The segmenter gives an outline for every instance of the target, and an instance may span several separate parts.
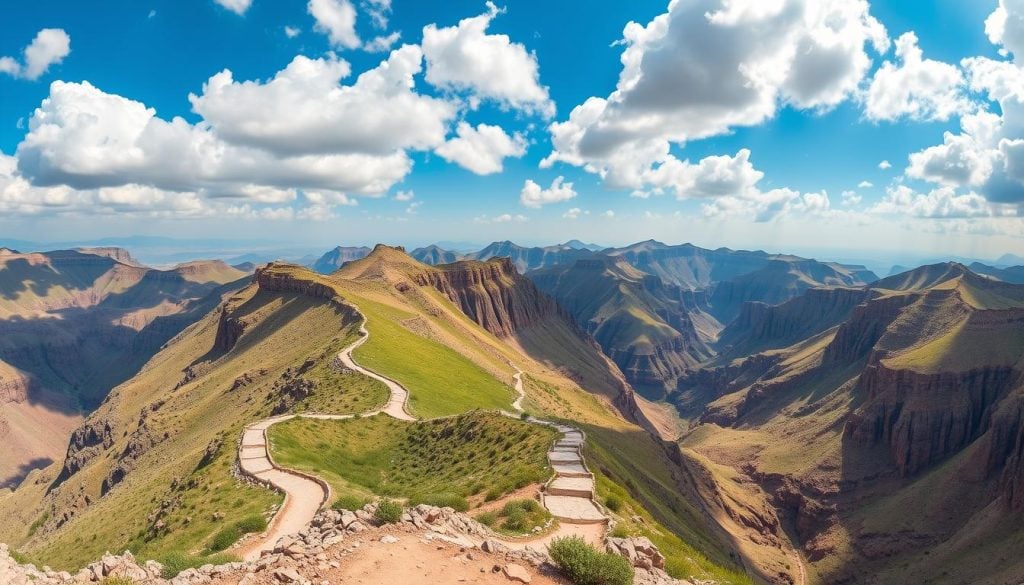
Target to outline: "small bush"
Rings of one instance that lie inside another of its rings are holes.
[[[617,497],[612,495],[607,497],[605,501],[605,506],[610,510],[617,513],[621,510],[622,505],[622,501]]]
[[[355,511],[364,507],[367,502],[364,498],[352,495],[344,495],[336,499],[332,506],[333,510],[344,510]]]
[[[404,508],[400,503],[389,499],[382,499],[379,503],[375,513],[375,517],[382,522],[387,523],[396,523],[400,521]]]
[[[190,555],[182,551],[172,551],[156,559],[163,567],[161,576],[165,579],[172,579],[185,570],[191,568],[197,568],[206,564],[213,564],[217,565],[237,561],[237,557],[230,555],[222,554],[206,556],[196,556]]]
[[[529,513],[533,513],[540,510],[540,505],[536,500],[530,499],[519,499],[507,502],[502,509],[502,515],[508,516],[516,512]]]
[[[527,528],[528,517],[526,512],[519,508],[514,508],[505,514],[506,518],[503,524],[504,529],[518,532],[523,531]]]
[[[469,509],[469,504],[465,498],[457,494],[449,492],[441,492],[443,493],[426,494],[414,496],[409,500],[409,505],[412,506],[423,504],[440,507],[449,507],[463,513]]]
[[[615,526],[610,535],[615,538],[627,538],[631,535],[628,530],[624,525],[620,523]]]
[[[127,577],[107,577],[100,581],[100,585],[134,585],[134,581]]]
[[[479,514],[476,519],[481,523],[489,527],[494,527],[498,520],[498,513],[491,511],[490,511]]]
[[[526,412],[522,412],[520,415],[520,419],[524,421],[526,421],[528,420],[530,415]]]
[[[630,585],[633,581],[634,571],[626,559],[618,555],[600,552],[577,536],[554,539],[549,545],[549,551],[553,560],[570,581],[577,585]]]
[[[236,523],[237,528],[244,534],[253,533],[263,533],[267,528],[267,523],[263,516],[257,514],[253,514]]]
[[[219,552],[227,549],[240,539],[243,533],[238,527],[233,525],[224,528],[215,534],[208,547],[211,552]]]

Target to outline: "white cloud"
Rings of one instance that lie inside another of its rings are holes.
[[[379,29],[383,29],[387,27],[391,9],[391,0],[365,0],[361,3],[363,8],[371,18],[371,22]]]
[[[891,168],[892,167],[891,163],[887,160],[883,160],[878,164],[878,168],[882,170],[886,170]]]
[[[615,212],[612,210],[606,210],[602,215],[607,218],[611,219],[615,217]]]
[[[371,53],[377,53],[389,51],[396,42],[400,39],[401,34],[396,31],[386,35],[377,36],[366,43],[363,47],[364,50]]]
[[[393,198],[397,201],[404,202],[411,201],[415,196],[414,191],[408,190],[410,191],[398,191]]]
[[[23,50],[24,60],[23,64],[13,57],[0,57],[0,73],[5,73],[14,77],[35,80],[42,76],[52,65],[61,63],[70,53],[70,36],[62,29],[48,28],[40,30],[29,45]]]
[[[515,215],[506,213],[494,217],[490,217],[485,214],[474,218],[472,222],[480,224],[501,223],[508,223],[513,222],[522,223],[528,221],[527,217],[523,215]]]
[[[395,51],[376,68],[365,72],[350,86],[339,85],[340,80],[349,74],[350,68],[346,61],[333,58],[310,59],[300,55],[268,82],[235,82],[229,69],[215,75],[204,84],[202,95],[189,97],[195,111],[215,127],[218,135],[229,142],[253,146],[284,155],[339,153],[387,154],[401,148],[430,149],[443,143],[448,124],[456,114],[456,106],[448,101],[416,94],[413,76],[421,71],[422,58],[418,46],[406,45]]]
[[[764,173],[755,169],[749,159],[751,152],[747,149],[741,149],[734,157],[726,156],[709,156],[694,164],[671,157],[659,166],[643,175],[645,183],[667,189],[672,189],[678,199],[693,198],[711,198],[725,196],[746,197],[756,193],[756,184],[763,178]]]
[[[560,176],[554,180],[549,188],[543,189],[534,181],[527,179],[520,193],[520,201],[522,205],[531,208],[539,208],[547,204],[556,203],[570,200],[578,195],[573,188],[573,183],[569,182],[564,182],[564,177]]]
[[[157,11],[155,9],[151,9],[148,14],[147,17],[148,19],[152,19],[153,18],[157,15]]]
[[[1003,45],[1005,52],[1012,53],[1014,57],[1024,56],[1024,8],[1019,0],[999,0],[999,4],[995,11],[985,20],[985,31],[992,44]]]
[[[295,38],[301,33],[301,29],[295,27],[289,26],[285,26],[284,29],[285,35],[289,38]]]
[[[411,215],[417,215],[419,207],[423,206],[423,201],[414,201],[407,206],[404,213]]]
[[[874,184],[869,181],[865,180],[863,181],[862,181],[858,184],[858,188],[866,189],[873,188]]]
[[[507,107],[548,116],[554,115],[554,103],[550,100],[547,88],[540,85],[538,64],[535,55],[528,52],[522,44],[512,42],[507,35],[487,34],[487,30],[493,18],[502,12],[491,2],[487,2],[488,12],[478,16],[461,20],[457,26],[438,28],[436,24],[427,25],[423,30],[422,46],[427,63],[426,80],[433,85],[445,89],[472,92],[476,97],[493,100]]]
[[[961,134],[945,133],[943,144],[927,148],[910,155],[910,164],[906,171],[908,176],[950,186],[969,186],[978,187],[986,181],[992,172],[997,154],[992,148],[996,131],[1000,122],[999,117],[986,111],[978,114],[964,117],[961,123],[963,130]]]
[[[938,61],[923,58],[916,34],[908,31],[896,40],[896,57],[901,63],[885,62],[874,75],[867,92],[865,104],[865,116],[872,121],[893,121],[904,117],[914,120],[947,120],[954,115],[969,111],[974,107],[962,92],[964,77],[956,66]]]
[[[985,198],[973,192],[958,195],[952,187],[941,187],[926,193],[919,193],[904,185],[898,185],[888,190],[884,198],[873,206],[870,211],[877,214],[887,214],[908,215],[923,218],[956,218],[985,217],[1008,214],[1008,211],[992,207]]]
[[[360,46],[360,40],[355,30],[356,12],[349,0],[308,0],[307,11],[315,20],[314,30],[327,35],[331,45],[340,48],[356,48]]]
[[[457,137],[450,139],[436,149],[437,154],[449,161],[454,162],[477,175],[486,175],[501,172],[503,168],[503,160],[507,157],[522,157],[526,151],[526,142],[519,133],[509,137],[501,127],[481,123],[475,128],[464,122],[460,122],[457,127]]]
[[[592,97],[572,111],[567,121],[550,125],[554,150],[543,162],[544,167],[560,161],[598,173],[611,187],[641,189],[643,175],[654,164],[668,159],[670,143],[680,143],[726,133],[736,127],[757,125],[771,118],[784,103],[800,109],[830,109],[854,93],[871,64],[864,45],[883,51],[889,44],[883,26],[869,14],[866,0],[797,0],[766,2],[759,0],[674,0],[667,11],[644,26],[632,21],[625,27],[621,71],[616,89],[608,98]]]
[[[860,204],[863,198],[857,193],[853,191],[848,190],[842,192],[841,195],[842,200],[841,202],[842,206],[847,207],[852,207]]]
[[[578,219],[582,215],[589,215],[590,212],[581,210],[580,208],[575,207],[566,211],[566,212],[561,215],[565,219],[573,220]]]
[[[239,15],[243,15],[249,8],[253,0],[213,0],[218,4],[224,8],[233,12]]]

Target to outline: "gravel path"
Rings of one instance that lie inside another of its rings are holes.
[[[235,548],[234,552],[246,560],[257,560],[265,550],[271,550],[282,536],[296,533],[305,528],[331,497],[330,488],[325,482],[302,473],[280,467],[273,461],[267,440],[267,429],[277,423],[298,417],[325,420],[341,420],[353,418],[351,414],[339,415],[308,413],[267,418],[246,427],[239,443],[239,469],[243,474],[282,491],[286,498],[264,534],[247,539]],[[504,543],[513,548],[542,547],[555,537],[577,535],[594,544],[602,543],[607,518],[593,500],[594,480],[586,467],[580,450],[584,440],[583,433],[576,428],[529,417],[527,421],[552,427],[562,434],[547,455],[556,475],[548,486],[549,493],[542,495],[542,503],[560,522],[559,528],[540,538],[529,540],[509,540]],[[360,327],[360,338],[339,353],[339,358],[346,367],[383,382],[390,390],[389,400],[383,408],[362,414],[368,416],[384,414],[400,420],[417,421],[407,410],[409,392],[396,381],[360,366],[352,359],[352,352],[369,339],[369,332],[364,325]],[[524,396],[522,373],[517,367],[514,375],[517,397],[512,407],[521,415]],[[516,413],[504,414],[518,418]]]

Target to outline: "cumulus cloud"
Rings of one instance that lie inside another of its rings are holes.
[[[564,177],[560,176],[554,180],[549,188],[545,189],[532,180],[527,179],[520,193],[520,201],[523,206],[531,208],[539,208],[545,205],[555,203],[566,201],[575,198],[577,194],[573,188],[573,183],[569,182],[564,182]]]
[[[865,100],[865,116],[872,121],[893,121],[904,117],[914,120],[948,120],[951,116],[968,111],[973,107],[961,90],[965,80],[959,69],[954,65],[924,58],[915,33],[909,32],[900,36],[896,41],[896,54],[899,64],[887,61],[876,72],[869,86]]]
[[[958,194],[953,187],[941,187],[925,193],[920,193],[904,185],[898,185],[888,190],[883,199],[870,208],[870,212],[878,214],[887,214],[906,215],[923,218],[956,218],[987,217],[1007,214],[1011,211],[994,207],[982,196],[973,192]]]
[[[295,27],[289,26],[285,26],[284,29],[285,35],[289,38],[295,38],[301,33],[301,29]]]
[[[841,193],[841,204],[845,207],[852,207],[860,204],[862,200],[862,197],[854,191],[848,190]]]
[[[521,44],[512,42],[508,35],[486,34],[492,19],[502,12],[491,2],[487,2],[488,11],[481,15],[461,20],[456,26],[438,28],[434,23],[423,28],[422,46],[427,63],[426,80],[439,88],[458,91],[468,91],[481,98],[493,100],[504,106],[524,111],[550,116],[554,114],[554,103],[550,100],[547,88],[540,85],[538,59]]]
[[[645,183],[673,191],[678,199],[693,198],[711,198],[725,196],[746,197],[756,193],[756,184],[763,178],[764,173],[755,169],[750,160],[750,150],[742,149],[734,156],[710,156],[701,160],[696,164],[672,158],[644,175]]]
[[[591,213],[589,211],[585,211],[578,207],[574,207],[566,211],[562,216],[565,219],[573,220],[577,219],[583,215],[588,215]]]
[[[625,27],[621,71],[616,89],[608,98],[592,97],[571,111],[568,120],[550,125],[554,150],[543,162],[544,167],[562,161],[601,175],[612,188],[642,188],[643,175],[654,164],[668,159],[670,145],[727,133],[734,127],[757,125],[771,118],[784,103],[800,109],[824,110],[835,106],[854,93],[871,64],[866,45],[882,51],[889,45],[883,26],[869,14],[866,0],[788,0],[768,3],[757,0],[698,0],[685,2],[674,0],[667,11],[645,25],[632,22]]]
[[[408,190],[410,191],[398,191],[393,198],[397,201],[404,202],[411,201],[415,196],[414,191]]]
[[[858,188],[873,188],[874,184],[869,181],[865,180],[863,181],[862,181],[858,184]]]
[[[522,157],[526,151],[526,141],[519,133],[509,137],[501,127],[479,123],[475,128],[464,122],[460,122],[457,127],[457,136],[447,141],[436,149],[437,154],[449,161],[453,162],[478,175],[486,175],[501,172],[503,168],[503,160],[508,157]]]
[[[878,168],[882,170],[886,170],[891,168],[892,164],[887,160],[883,160],[878,164]]]
[[[999,0],[999,5],[989,16],[985,22],[985,32],[992,43],[1003,47],[1006,54],[1013,54],[1014,58],[1024,55],[1024,18],[1024,7],[1019,0]]]
[[[355,29],[356,11],[349,0],[308,0],[307,11],[315,20],[314,30],[326,34],[331,45],[338,48],[358,48],[361,43]]]
[[[252,0],[213,0],[220,6],[239,15],[243,15],[249,8],[251,6]]]
[[[0,73],[5,73],[14,77],[35,80],[42,76],[52,65],[61,63],[70,53],[70,37],[63,29],[47,28],[39,31],[32,41],[23,51],[24,56],[23,63],[11,56],[0,57]]]
[[[428,149],[443,143],[449,122],[456,116],[457,107],[448,101],[419,94],[414,91],[414,76],[421,71],[422,56],[418,46],[407,45],[396,50],[376,68],[366,71],[350,86],[339,85],[340,80],[349,74],[350,66],[346,61],[334,58],[310,59],[300,55],[267,83],[248,81],[236,83],[229,69],[217,74],[204,83],[202,95],[189,95],[193,110],[216,127],[217,134],[229,142],[255,146],[283,155],[338,153],[385,154],[401,148]]]
[[[396,31],[386,35],[377,36],[366,43],[363,47],[364,50],[371,53],[379,53],[389,51],[396,42],[400,39],[401,34]]]

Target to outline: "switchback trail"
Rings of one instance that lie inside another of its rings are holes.
[[[339,420],[354,418],[354,414],[303,413],[271,417],[246,426],[238,446],[239,468],[242,474],[283,492],[286,498],[264,534],[239,544],[234,551],[246,560],[257,560],[265,550],[272,550],[281,537],[298,532],[308,526],[315,516],[331,499],[330,486],[320,478],[276,465],[271,454],[266,431],[274,424],[296,418]],[[545,536],[530,540],[497,538],[510,548],[542,547],[554,537],[578,535],[595,544],[600,544],[608,518],[595,502],[594,478],[587,468],[581,450],[585,438],[582,432],[574,427],[526,416],[526,421],[555,428],[561,435],[548,452],[548,459],[555,474],[541,494],[541,502],[559,522],[558,528]],[[403,421],[418,421],[407,410],[409,391],[397,382],[361,366],[354,361],[352,353],[369,339],[369,332],[365,326],[366,318],[360,313],[363,318],[359,338],[339,353],[338,357],[344,366],[384,383],[389,388],[389,400],[383,408],[360,414],[365,417],[384,414]],[[517,397],[512,406],[518,413],[502,413],[520,419],[524,394],[522,378],[523,372],[513,365],[517,372],[514,376]]]

